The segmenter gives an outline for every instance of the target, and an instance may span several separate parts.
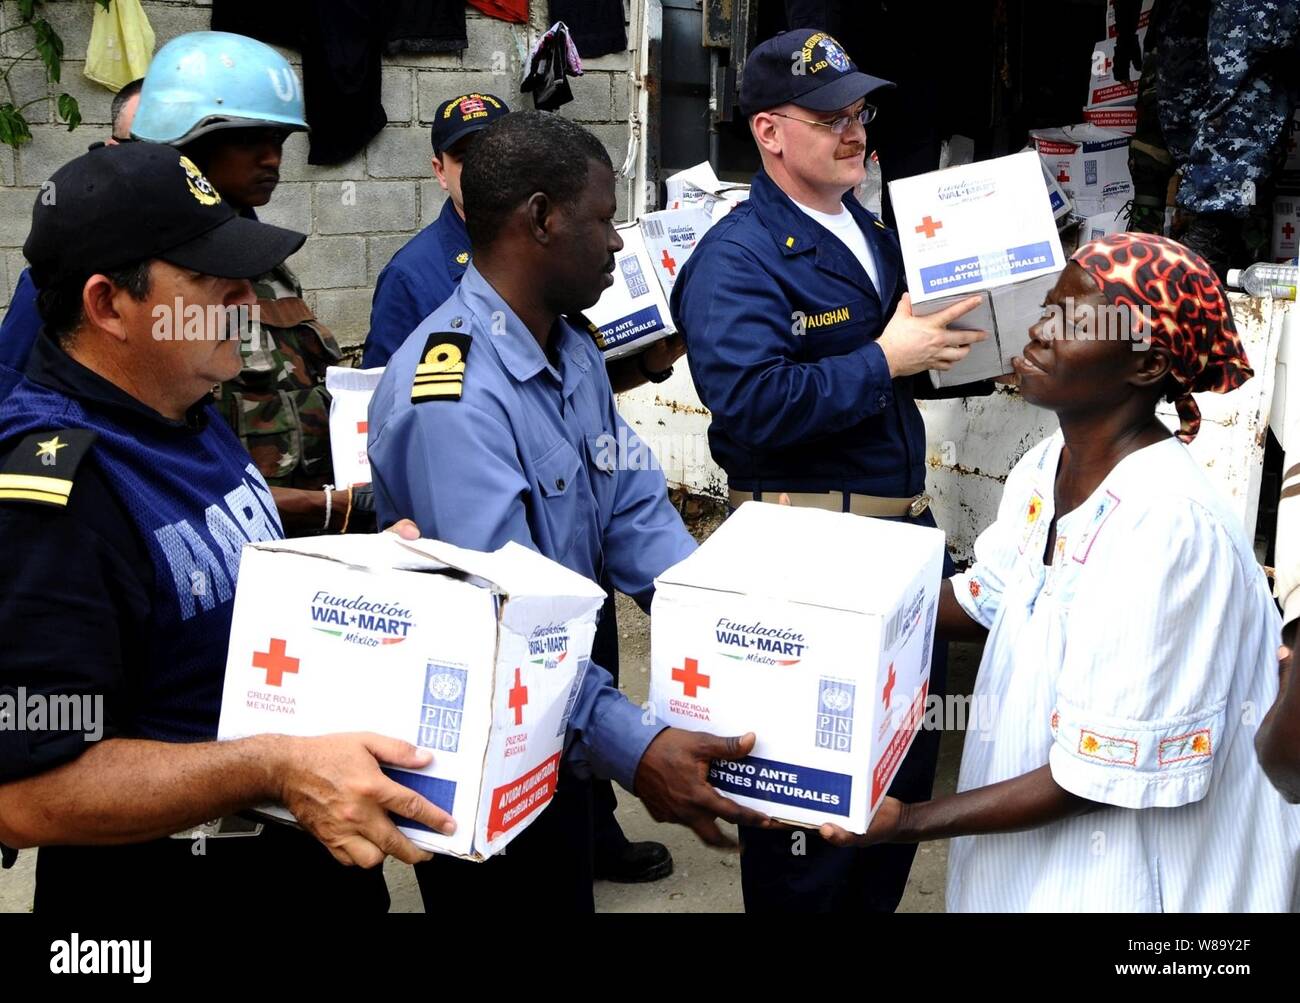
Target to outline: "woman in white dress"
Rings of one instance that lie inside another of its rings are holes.
[[[967,733],[957,794],[909,806],[887,798],[864,837],[825,825],[821,834],[838,844],[949,839],[948,911],[1280,911],[1300,907],[1300,808],[1287,805],[1265,778],[1253,750],[1254,733],[1278,691],[1276,652],[1280,620],[1244,530],[1186,449],[1201,423],[1191,391],[1230,391],[1251,376],[1222,287],[1202,258],[1166,238],[1130,232],[1082,246],[1060,277],[1015,369],[1025,399],[1058,414],[1061,430],[1026,454],[1008,477],[997,519],[977,540],[973,567],[943,583],[939,628],[951,639],[987,637],[972,705],[992,709],[996,719]],[[1153,414],[1162,394],[1175,401],[1183,426],[1174,437]],[[1131,340],[1115,340],[1118,319],[1131,325]]]

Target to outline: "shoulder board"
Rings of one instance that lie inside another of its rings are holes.
[[[66,507],[73,487],[76,471],[98,434],[94,429],[67,428],[29,434],[20,441],[0,469],[0,503],[15,501]]]
[[[434,332],[429,335],[415,370],[410,399],[413,404],[439,400],[448,401],[457,401],[461,398],[466,367],[472,340],[469,334],[450,332]]]
[[[587,333],[602,351],[605,347],[604,340],[600,328],[595,324],[582,312],[576,311],[566,315],[566,319],[574,326]]]

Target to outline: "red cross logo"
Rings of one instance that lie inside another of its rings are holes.
[[[252,663],[253,667],[266,670],[266,685],[281,687],[284,673],[297,673],[299,669],[299,659],[286,656],[286,641],[274,638],[270,640],[268,652],[253,653]]]
[[[896,675],[892,661],[888,668],[888,673],[887,680],[882,692],[884,706],[886,710],[890,709],[892,693],[896,680]]]
[[[923,219],[922,223],[914,229],[916,233],[923,233],[927,239],[932,238],[936,233],[943,226],[942,222],[932,220],[930,216],[926,215]]]
[[[366,434],[368,431],[368,421],[358,421],[356,424],[356,432],[359,434]]]
[[[1291,239],[1295,232],[1295,228],[1289,222],[1283,225],[1282,231],[1287,240]]]
[[[696,697],[699,688],[708,688],[710,684],[710,676],[698,672],[698,660],[691,658],[686,658],[684,662],[684,668],[673,668],[671,672],[672,680],[682,683],[685,697]]]
[[[514,684],[509,693],[508,706],[515,711],[515,725],[520,726],[523,722],[523,709],[528,701],[528,688],[521,683],[521,669],[516,667],[514,677]]]
[[[1065,167],[1061,167],[1060,172],[1057,177],[1056,180],[1061,183],[1069,183],[1070,178]]]
[[[668,249],[664,247],[661,263],[670,276],[674,276],[677,263],[669,254]]]

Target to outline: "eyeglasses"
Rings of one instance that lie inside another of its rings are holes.
[[[875,105],[865,104],[862,110],[855,115],[849,115],[841,116],[828,122],[801,118],[777,112],[771,112],[772,115],[830,129],[835,135],[842,135],[854,120],[865,126],[875,118],[878,110]]]

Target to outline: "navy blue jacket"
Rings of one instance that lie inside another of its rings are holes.
[[[796,206],[762,170],[755,176],[750,197],[710,229],[685,265],[671,297],[672,315],[687,344],[687,357],[698,394],[713,416],[708,438],[714,458],[726,472],[733,490],[849,491],[893,497],[908,497],[924,490],[925,429],[914,401],[911,378],[892,380],[878,340],[905,287],[897,236],[848,194],[842,200],[862,228],[876,261],[881,288],[877,291],[850,249]]]
[[[3,321],[0,325],[0,400],[4,399],[22,376],[42,325],[36,306],[36,290],[30,275],[30,269],[24,268],[15,287],[12,299]]]
[[[410,333],[431,313],[452,295],[464,274],[470,259],[470,244],[466,226],[449,197],[438,218],[418,233],[395,254],[379,275],[372,301],[370,329],[363,350],[362,365],[367,368],[385,366]]]

